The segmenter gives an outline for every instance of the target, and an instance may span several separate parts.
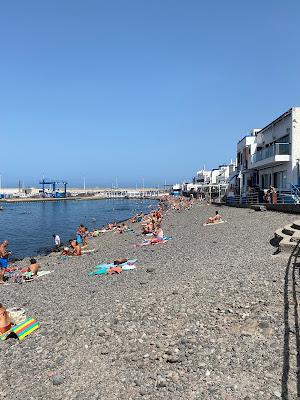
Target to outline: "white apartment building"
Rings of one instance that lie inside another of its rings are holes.
[[[239,173],[239,185],[241,194],[247,192],[249,187],[259,187],[261,189],[266,189],[272,186],[279,190],[290,190],[292,185],[300,185],[300,108],[296,107],[290,109],[263,128],[254,130],[237,144],[237,166]]]
[[[197,184],[209,184],[210,182],[211,175],[211,171],[209,170],[203,169],[199,171],[197,171],[196,175],[193,180],[194,183]]]
[[[209,170],[203,169],[197,172],[196,176],[193,179],[193,183],[196,185],[206,185],[210,184],[213,185],[224,184],[228,183],[228,180],[231,175],[235,172],[236,166],[232,161],[228,164],[220,165],[218,166],[220,167]]]
[[[261,129],[252,129],[250,133],[238,142],[237,147],[237,158],[236,179],[235,184],[240,194],[247,192],[248,187],[253,187],[258,185],[254,171],[251,168],[251,160],[254,153],[256,147],[255,143],[256,139],[256,135]]]
[[[213,184],[227,184],[229,180],[229,179],[234,173],[236,169],[236,164],[231,161],[229,164],[221,165],[220,164],[218,168],[212,170],[211,173],[211,179],[210,183]]]

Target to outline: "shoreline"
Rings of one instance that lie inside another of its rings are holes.
[[[109,232],[91,240],[89,247],[96,247],[95,253],[78,257],[63,258],[54,253],[37,259],[43,268],[55,272],[22,285],[13,284],[1,287],[1,301],[8,307],[23,306],[29,316],[35,317],[41,324],[40,329],[21,343],[8,341],[1,343],[0,375],[4,383],[10,375],[14,379],[9,398],[103,400],[130,399],[215,400],[236,399],[265,400],[274,398],[274,393],[280,393],[283,367],[282,347],[284,342],[283,299],[282,288],[284,284],[286,260],[281,255],[272,257],[273,249],[268,242],[276,229],[295,218],[291,215],[268,212],[261,213],[222,206],[222,213],[227,223],[205,228],[202,222],[215,213],[217,206],[197,203],[191,209],[180,213],[170,210],[165,214],[162,225],[165,233],[174,239],[166,244],[158,246],[134,247],[143,240],[139,223],[133,224],[134,233],[116,234]],[[137,269],[117,275],[87,276],[97,264],[109,262],[119,257],[138,258]],[[291,397],[297,394],[297,377],[293,372],[297,365],[297,350],[293,335],[289,341],[290,359],[289,393]],[[25,384],[34,374],[36,385]]]
[[[162,197],[151,197],[147,196],[141,197],[128,197],[130,198],[122,197],[104,197],[89,196],[85,197],[81,197],[51,198],[30,198],[22,199],[24,198],[6,199],[0,199],[0,203],[12,204],[17,203],[25,203],[46,202],[50,202],[73,201],[85,201],[85,200],[89,201],[94,200],[94,201],[99,200],[123,200],[121,199],[128,200],[153,200],[160,201],[158,200]]]
[[[16,248],[12,248],[13,253],[16,253],[17,253],[14,259],[14,254],[11,258],[10,265],[25,258],[32,257],[45,256],[51,253],[55,250],[54,244],[49,243],[49,246],[41,244],[34,245],[29,248],[32,250],[31,255],[20,255],[22,252],[18,252]],[[136,212],[133,210],[128,210],[128,218],[124,219],[124,215],[119,217],[122,218],[113,221],[105,219],[105,225],[112,222],[116,222],[118,225],[127,221],[138,211],[143,207],[144,201],[149,201],[149,199],[113,199],[114,201],[119,200],[132,202],[131,204],[136,203],[138,209]],[[62,246],[68,245],[68,240],[74,236],[75,238],[75,233],[71,234],[70,236],[63,233],[61,233],[61,237],[65,239],[62,243]],[[155,199],[151,199],[152,203],[153,209],[156,209],[158,204],[159,204],[159,200]],[[96,221],[95,223],[90,221],[90,225],[94,228],[94,225],[100,223]],[[78,225],[83,222],[79,217],[78,221]],[[102,225],[97,227],[101,230]],[[55,227],[52,232],[56,231]],[[112,203],[111,205],[113,208],[114,206]],[[101,216],[99,213],[100,217],[99,217],[101,221]],[[149,210],[147,207],[147,213]],[[145,211],[147,206],[145,206]],[[90,227],[88,223],[86,224]]]
[[[55,249],[55,247],[51,249],[48,250],[50,251],[45,251],[45,253],[39,253],[36,255],[41,257],[45,256],[49,256],[51,254],[56,255],[62,252],[63,247],[67,246],[68,242],[64,244],[61,244],[60,249],[59,251],[54,251]],[[133,217],[135,215],[133,215],[128,218],[123,220],[121,220],[115,221],[117,225],[124,223],[128,223],[129,226],[133,225],[130,221]],[[95,237],[89,237],[89,241],[91,239],[100,239],[102,234],[99,235],[101,236]],[[30,257],[28,256],[18,260],[16,261],[21,261],[25,259],[29,259]],[[109,232],[113,233],[116,231],[112,230],[104,233],[103,234],[109,233]],[[152,210],[157,209],[157,205],[154,209]],[[101,229],[100,227],[99,230]]]

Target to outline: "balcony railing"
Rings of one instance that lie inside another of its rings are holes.
[[[268,147],[263,148],[263,149],[258,151],[254,154],[252,158],[252,162],[255,163],[274,156],[277,155],[290,155],[290,144],[288,143],[274,143],[274,144]]]

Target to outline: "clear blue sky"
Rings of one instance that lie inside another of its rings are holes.
[[[0,3],[0,134],[1,144],[0,173],[3,177],[3,184],[16,186],[19,178],[27,185],[36,184],[42,175],[67,179],[72,186],[80,184],[84,175],[88,185],[110,185],[118,177],[119,185],[141,184],[143,177],[147,186],[191,179],[196,170],[203,166],[212,167],[228,161],[236,155],[236,141],[254,127],[262,127],[292,106],[300,106],[300,0],[265,0],[261,1],[221,0],[212,1],[190,0],[53,0],[49,1],[17,0]]]

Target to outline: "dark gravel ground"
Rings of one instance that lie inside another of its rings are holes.
[[[44,269],[56,270],[52,274],[22,285],[13,284],[0,287],[2,303],[8,307],[24,305],[28,315],[39,319],[41,328],[21,342],[10,340],[0,343],[0,399],[71,399],[86,400],[139,399],[202,400],[209,399],[240,400],[297,399],[299,366],[299,338],[297,312],[297,268],[290,267],[290,273],[285,277],[288,257],[281,254],[272,257],[274,250],[269,243],[276,229],[297,218],[292,215],[222,207],[221,211],[228,223],[203,228],[202,222],[216,211],[214,206],[196,204],[191,210],[180,213],[168,212],[163,223],[165,233],[174,237],[168,244],[141,248],[132,246],[143,239],[137,232],[120,235],[109,233],[91,241],[90,247],[96,247],[97,253],[64,260],[54,253],[39,260]],[[101,276],[89,277],[87,273],[97,264],[113,260],[119,257],[138,258],[141,268],[114,276]],[[139,225],[134,225],[135,230],[139,231]]]

